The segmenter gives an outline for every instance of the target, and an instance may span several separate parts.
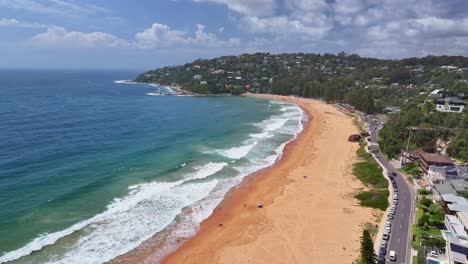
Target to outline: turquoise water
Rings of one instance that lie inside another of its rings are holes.
[[[163,88],[139,84],[116,83],[115,80],[135,78],[137,72],[72,71],[0,71],[0,78],[0,214],[0,263],[11,261],[15,263],[102,263],[129,251],[172,223],[184,208],[193,208],[186,218],[185,233],[195,233],[198,223],[208,216],[229,188],[240,182],[245,175],[272,164],[281,154],[282,148],[301,128],[302,113],[298,107],[261,99],[233,97],[150,96],[167,90]]]

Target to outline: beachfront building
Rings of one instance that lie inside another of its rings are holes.
[[[467,216],[465,212],[455,215],[445,215],[444,223],[447,230],[442,230],[442,235],[446,243],[446,252],[445,252],[447,263],[454,264],[464,263],[468,264],[468,235],[466,231],[466,220]]]
[[[456,179],[468,181],[468,166],[440,166],[430,165],[425,178],[428,182],[432,185],[439,183],[442,183],[448,180],[458,180]]]
[[[446,156],[436,153],[423,153],[420,155],[419,162],[420,166],[424,174],[428,174],[427,173],[429,169],[429,166],[452,166],[455,164],[454,163],[451,159]]]
[[[454,214],[458,212],[463,212],[468,211],[468,200],[461,196],[459,196],[455,194],[443,194],[445,195],[441,195],[438,201],[446,212],[450,214]]]
[[[436,110],[441,112],[462,113],[464,108],[466,104],[463,100],[457,97],[444,97],[446,98],[441,98],[436,100]]]

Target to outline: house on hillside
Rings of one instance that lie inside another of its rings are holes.
[[[428,174],[427,173],[429,169],[429,166],[433,165],[436,166],[452,166],[455,164],[454,163],[451,159],[446,156],[436,153],[423,153],[420,155],[419,162],[420,166],[424,174]]]
[[[441,232],[446,244],[445,249],[445,257],[443,262],[441,261],[440,256],[428,256],[427,263],[468,263],[468,236],[466,230],[467,230],[466,215],[465,213],[461,214],[457,213],[457,215],[446,215],[444,219],[444,224],[447,230],[442,230]],[[437,257],[434,259],[432,258]]]
[[[425,178],[426,178],[431,184],[432,185],[436,183],[442,183],[448,180],[454,180],[458,179],[461,180],[468,181],[468,167],[466,166],[438,166],[430,165]]]
[[[463,100],[457,97],[444,97],[446,98],[441,98],[436,100],[436,110],[442,112],[462,113],[464,108],[466,104]]]
[[[436,99],[450,97],[456,96],[456,92],[452,91],[445,90],[439,89],[434,89],[429,95],[430,98],[432,99]]]

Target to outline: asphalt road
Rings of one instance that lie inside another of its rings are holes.
[[[387,258],[386,263],[410,263],[411,259],[410,252],[410,228],[413,212],[414,201],[412,193],[408,184],[403,175],[400,174],[380,152],[375,152],[375,156],[386,169],[389,173],[396,172],[398,176],[394,177],[398,190],[398,203],[396,207],[394,220],[390,220],[392,225],[391,228],[390,239],[387,248]],[[380,125],[376,123],[369,123],[369,128],[371,143],[377,143],[377,135]],[[388,253],[392,250],[396,251],[397,260],[394,262],[388,260]]]

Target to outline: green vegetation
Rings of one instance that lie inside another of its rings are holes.
[[[389,191],[387,190],[373,190],[371,191],[365,191],[360,193],[355,196],[359,201],[360,199],[360,205],[362,206],[380,209],[380,210],[385,211],[388,206],[388,199]]]
[[[353,172],[366,186],[380,189],[385,188],[389,185],[387,181],[382,175],[382,170],[374,160],[374,162],[370,160],[365,160],[367,161],[359,162],[354,165]]]
[[[436,139],[452,140],[447,152],[452,156],[466,162],[468,161],[468,119],[465,115],[435,112],[434,104],[428,103],[421,107],[430,92],[435,89],[444,89],[459,93],[462,98],[468,98],[468,71],[452,71],[440,66],[449,65],[461,68],[468,66],[468,58],[460,56],[429,56],[422,58],[411,58],[400,60],[385,60],[361,57],[355,54],[342,54],[307,54],[303,53],[285,54],[272,54],[266,53],[244,54],[237,56],[225,56],[208,60],[201,59],[182,65],[166,67],[148,71],[138,76],[135,81],[167,85],[176,84],[192,92],[203,94],[240,94],[247,91],[255,93],[269,93],[322,99],[326,101],[348,104],[366,113],[383,113],[392,109],[384,109],[390,106],[402,107],[402,112],[392,115],[381,132],[380,139],[381,149],[386,156],[392,158],[406,148],[408,133],[407,127],[414,126],[429,128],[447,127],[453,131],[416,131],[412,137],[410,149],[425,147],[431,149]]]
[[[370,154],[365,151],[365,147],[367,144],[364,140],[360,140],[360,147],[357,151],[357,155],[361,160],[353,165],[353,174],[371,190],[367,191],[363,191],[355,196],[360,202],[361,207],[362,206],[380,209],[383,211],[388,207],[388,197],[389,193],[387,188],[388,186],[388,181],[384,177],[382,173],[382,169],[380,167]]]
[[[417,256],[414,256],[413,261],[413,264],[425,264],[426,262],[426,254],[424,249],[423,248],[419,248],[417,252]],[[416,261],[415,263],[414,261],[415,259]]]
[[[453,139],[447,152],[452,156],[466,162],[468,158],[468,116],[465,114],[444,113],[436,111],[433,103],[427,103],[420,107],[414,104],[410,104],[399,113],[391,115],[388,121],[379,133],[379,145],[383,153],[391,158],[395,157],[402,150],[406,149],[409,133],[408,127],[412,127],[427,128],[423,130],[412,131],[409,148],[411,150],[418,148],[434,151],[436,139],[441,139],[447,141]]]
[[[361,237],[361,241],[360,258],[359,263],[364,264],[375,264],[377,261],[377,257],[374,251],[373,246],[373,241],[372,241],[370,233],[367,229],[363,229],[363,233]]]
[[[416,162],[411,162],[407,164],[406,165],[399,169],[399,171],[407,175],[411,175],[409,176],[415,175],[419,175],[420,173],[420,168],[418,163]]]
[[[415,224],[413,224],[412,229],[413,238],[412,243],[413,248],[419,249],[423,246],[435,246],[441,249],[445,248],[445,242],[441,235],[440,228],[443,228],[444,222],[444,213],[442,208],[438,204],[432,203],[432,201],[423,195],[418,201],[416,207],[417,207]]]
[[[235,56],[225,56],[208,60],[199,59],[193,62],[182,65],[165,67],[145,72],[137,77],[135,81],[157,83],[164,85],[177,84],[188,90],[204,93],[241,93],[247,91],[262,93],[271,93],[283,95],[294,95],[311,98],[319,98],[329,101],[347,102],[360,110],[370,113],[382,111],[385,106],[404,106],[410,101],[416,103],[422,103],[426,96],[420,92],[427,92],[429,85],[461,92],[468,92],[468,84],[460,80],[468,79],[468,72],[450,72],[439,67],[443,65],[450,65],[461,67],[468,65],[468,58],[458,56],[430,56],[423,58],[412,58],[400,60],[385,60],[370,58],[363,58],[355,54],[346,54],[342,52],[338,54],[307,54],[303,53],[281,54],[258,53]]]

